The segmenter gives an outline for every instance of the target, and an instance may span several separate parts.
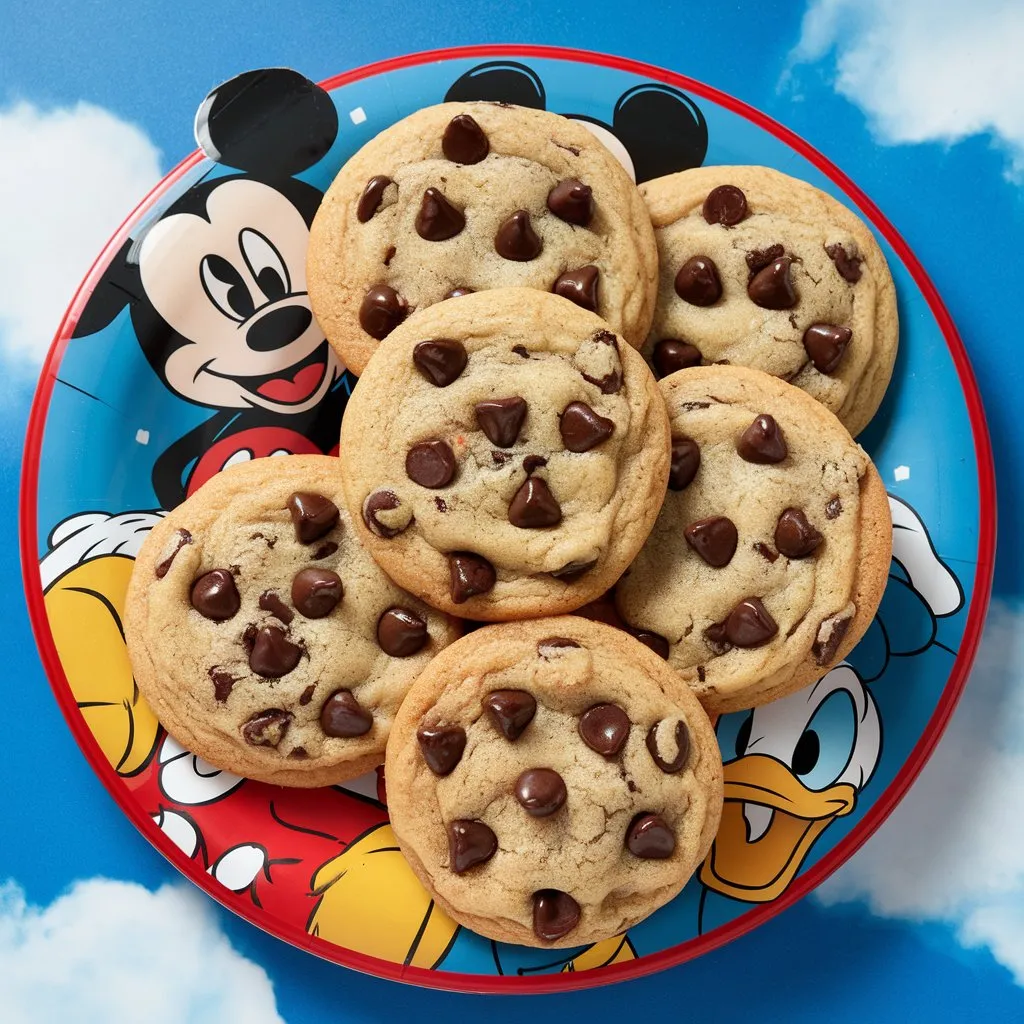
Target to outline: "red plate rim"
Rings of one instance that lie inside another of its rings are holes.
[[[273,935],[328,960],[379,977],[432,988],[481,993],[538,993],[577,990],[644,976],[707,953],[757,928],[814,889],[858,850],[898,804],[931,755],[961,695],[978,648],[991,593],[996,530],[996,496],[993,458],[982,402],[968,356],[951,317],[931,280],[905,241],[866,194],[835,165],[794,132],[744,102],[686,76],[631,59],[577,49],[552,46],[502,44],[435,49],[379,61],[336,75],[320,84],[328,90],[382,73],[442,60],[509,57],[558,59],[622,70],[668,84],[711,101],[755,123],[801,154],[851,198],[897,253],[924,296],[950,350],[966,401],[977,458],[980,521],[975,581],[964,634],[948,682],[923,733],[896,777],[846,838],[789,886],[783,895],[710,932],[670,948],[628,962],[590,971],[533,977],[490,976],[430,970],[396,964],[332,944],[279,921],[221,885],[187,858],[134,802],[126,798],[121,781],[103,755],[75,704],[49,629],[38,566],[37,493],[41,447],[52,390],[68,340],[109,259],[122,245],[135,218],[203,158],[198,150],[187,157],[156,185],[128,216],[94,262],[67,309],[46,358],[29,414],[20,495],[20,547],[23,579],[31,624],[43,664],[66,722],[96,775],[132,823],[179,871],[224,906]]]

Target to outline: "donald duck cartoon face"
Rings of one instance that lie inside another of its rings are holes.
[[[851,665],[841,664],[813,685],[777,702],[743,713],[728,715],[718,721],[717,733],[725,765],[725,802],[720,830],[701,870],[701,882],[713,891],[748,902],[767,902],[779,896],[794,878],[811,846],[832,821],[850,813],[878,763],[881,747],[881,725],[875,701]]]

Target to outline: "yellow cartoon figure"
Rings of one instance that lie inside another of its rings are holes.
[[[46,611],[51,633],[72,693],[89,728],[112,767],[121,775],[133,775],[148,763],[156,747],[160,724],[136,688],[124,643],[121,616],[134,558],[149,529],[162,517],[159,513],[141,512],[115,515],[87,512],[70,517],[55,528],[50,537],[50,549],[39,565]]]
[[[724,760],[725,802],[720,830],[700,872],[700,881],[713,892],[755,904],[777,898],[790,884],[816,840],[833,821],[850,813],[878,763],[881,745],[880,721],[874,699],[851,666],[843,663],[807,689],[748,713],[725,716],[717,725]]]

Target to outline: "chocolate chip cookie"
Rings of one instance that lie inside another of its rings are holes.
[[[154,528],[137,556],[126,602],[125,634],[136,682],[164,726],[183,745],[218,768],[275,784],[315,788],[355,777],[381,763],[393,718],[410,684],[432,657],[458,635],[457,624],[391,584],[361,545],[343,504],[337,459],[322,456],[292,456],[254,460],[219,473]]]
[[[610,587],[640,549],[656,517],[669,471],[669,427],[660,390],[642,358],[596,316],[557,296],[523,288],[493,290],[428,307],[401,324],[370,360],[350,399],[342,426],[341,465],[348,507],[374,558],[397,583],[437,608],[481,621],[516,619],[575,609]]]
[[[623,618],[679,672],[709,710],[724,712],[755,706],[786,695],[824,675],[848,653],[870,624],[885,588],[891,555],[891,521],[885,488],[872,463],[833,414],[796,387],[754,369],[711,366],[680,371],[661,381],[672,425],[672,464],[665,504],[646,545],[616,589],[616,604]]]
[[[347,162],[327,192],[311,229],[307,276],[311,305],[325,335],[351,370],[360,374],[375,347],[410,313],[450,297],[495,287],[526,286],[559,294],[605,318],[630,343],[639,347],[650,327],[657,285],[657,253],[648,215],[635,185],[612,154],[582,125],[545,111],[492,103],[448,103],[418,111],[375,137]]]
[[[454,919],[489,938],[525,945],[563,947],[599,941],[627,930],[676,895],[705,856],[719,825],[723,790],[721,758],[711,723],[689,690],[658,656],[619,630],[571,616],[486,627],[464,638],[442,653],[415,682],[396,719],[388,747],[386,769],[392,825],[406,859],[442,909]]]
[[[658,302],[651,332],[642,350],[660,377],[686,367],[724,362],[761,369],[798,386],[835,413],[854,436],[861,431],[876,412],[890,380],[898,344],[898,323],[894,285],[884,257],[869,228],[847,208],[815,187],[766,167],[701,167],[647,182],[641,188],[654,225],[661,265]]]

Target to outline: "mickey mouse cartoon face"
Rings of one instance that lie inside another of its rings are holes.
[[[216,179],[190,191],[144,236],[139,256],[140,282],[154,311],[167,325],[174,338],[163,337],[160,370],[165,381],[177,394],[199,404],[220,408],[261,408],[285,414],[303,412],[319,404],[341,370],[311,313],[305,287],[305,259],[309,229],[301,207],[280,188],[244,176]]]
[[[151,477],[160,507],[172,508],[214,474],[241,460],[282,453],[330,452],[335,444],[347,390],[341,378],[344,371],[312,316],[306,292],[305,261],[309,230],[323,193],[295,175],[315,165],[329,150],[338,132],[337,110],[326,91],[288,68],[244,73],[216,88],[201,103],[195,121],[195,136],[207,158],[178,183],[176,198],[140,225],[108,266],[75,327],[74,338],[95,334],[128,308],[137,342],[155,372],[169,389],[185,400],[217,412],[157,456]]]

